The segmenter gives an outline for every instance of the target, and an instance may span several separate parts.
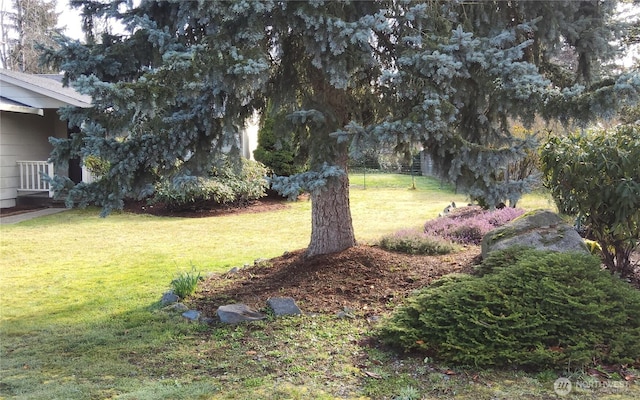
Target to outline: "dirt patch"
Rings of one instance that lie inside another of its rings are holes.
[[[310,258],[305,258],[303,249],[273,259],[260,261],[254,266],[243,268],[236,272],[211,276],[202,283],[191,305],[208,316],[213,317],[218,306],[235,302],[241,302],[258,309],[264,308],[266,300],[270,297],[293,297],[304,312],[323,313],[336,313],[347,307],[359,315],[369,316],[382,314],[391,310],[414,290],[425,286],[444,275],[456,272],[470,272],[473,266],[479,262],[480,248],[475,245],[455,254],[436,256],[418,256],[390,252],[374,246],[357,246],[338,253]]]

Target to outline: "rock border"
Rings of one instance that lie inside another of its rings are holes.
[[[256,310],[242,303],[236,303],[223,305],[219,306],[216,312],[217,318],[204,317],[201,311],[189,309],[184,303],[180,302],[180,298],[171,291],[164,293],[160,301],[163,310],[173,312],[179,312],[183,318],[189,322],[196,322],[208,324],[212,324],[218,322],[229,324],[236,324],[246,322],[253,322],[267,319],[268,314]],[[275,317],[294,316],[304,314],[298,306],[293,298],[289,297],[273,297],[266,300],[266,305],[272,312]]]

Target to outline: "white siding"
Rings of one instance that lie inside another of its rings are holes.
[[[27,160],[44,161],[48,159],[52,148],[48,140],[49,136],[66,137],[66,123],[59,120],[56,109],[47,109],[43,116],[31,114],[23,114],[4,111],[0,113],[0,207],[11,207],[15,205],[19,183],[19,170],[16,161]]]

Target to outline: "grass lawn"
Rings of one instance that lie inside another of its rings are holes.
[[[270,258],[307,246],[310,235],[310,202],[291,203],[289,209],[260,214],[238,214],[199,219],[169,218],[119,213],[100,219],[96,209],[73,210],[0,228],[0,399],[184,399],[335,398],[451,398],[454,394],[467,398],[553,398],[554,372],[532,375],[512,371],[457,371],[447,374],[413,358],[366,349],[358,344],[370,327],[365,320],[338,320],[330,316],[290,318],[233,327],[184,323],[180,316],[160,309],[157,302],[180,271],[222,272],[260,258]],[[425,220],[435,217],[449,202],[466,203],[466,197],[430,178],[416,178],[416,190],[409,190],[412,177],[393,175],[353,175],[352,179],[351,204],[357,239],[366,243],[399,229],[420,226]],[[553,208],[545,194],[529,195],[520,203],[523,208]],[[610,398],[622,399],[640,396],[637,385],[631,384]],[[575,391],[567,398],[594,398],[592,391]]]

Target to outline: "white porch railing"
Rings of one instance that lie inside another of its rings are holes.
[[[53,197],[53,193],[48,182],[45,181],[41,178],[45,175],[53,176],[54,169],[53,164],[46,161],[16,161],[19,167],[20,185],[18,191],[45,192],[49,192],[49,197]]]

